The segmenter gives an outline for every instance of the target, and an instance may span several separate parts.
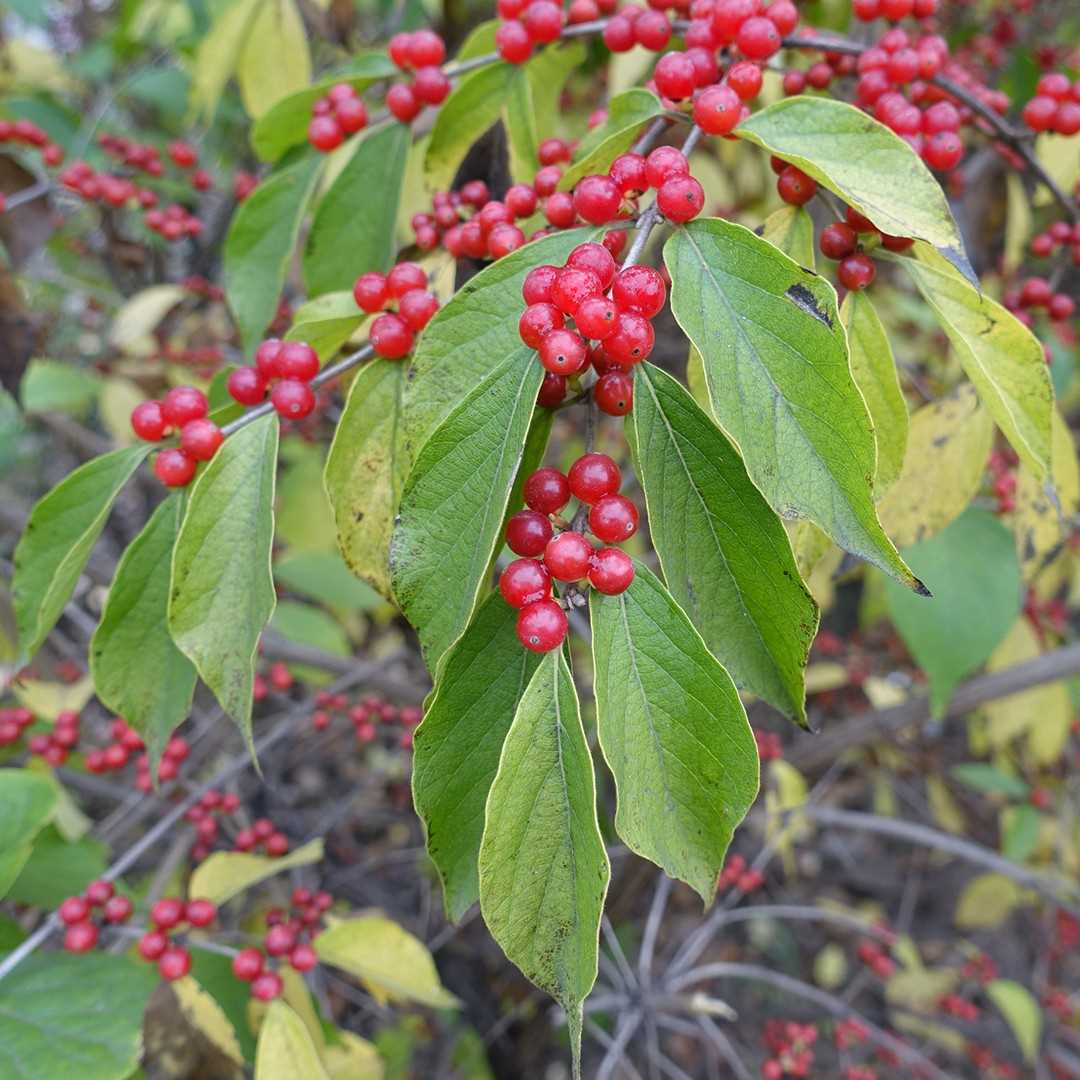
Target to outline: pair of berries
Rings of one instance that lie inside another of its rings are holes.
[[[638,512],[631,500],[617,494],[622,479],[617,464],[607,455],[590,452],[577,460],[566,475],[554,468],[537,469],[526,480],[523,491],[527,508],[510,517],[505,536],[511,550],[521,557],[510,563],[500,576],[499,591],[510,606],[518,609],[517,634],[519,641],[530,651],[546,652],[558,647],[566,636],[568,624],[565,612],[552,595],[552,581],[576,582],[587,578],[593,588],[607,595],[616,595],[628,588],[635,574],[631,558],[616,547],[595,548],[582,532],[567,528],[556,534],[551,515],[559,515],[573,496],[589,508],[587,518],[589,531],[604,544],[621,543],[637,532]]]
[[[412,73],[412,82],[398,83],[390,87],[386,96],[386,105],[391,114],[402,123],[410,123],[425,105],[439,105],[451,91],[449,79],[440,67],[446,56],[445,45],[439,35],[428,29],[394,34],[388,45],[388,54],[398,68]]]
[[[354,283],[353,296],[358,306],[367,313],[385,312],[373,320],[369,332],[369,342],[376,354],[387,359],[400,359],[410,352],[414,345],[415,335],[423,329],[439,309],[439,301],[435,295],[427,291],[427,276],[422,267],[412,262],[403,262],[396,265],[386,275],[373,271],[362,274]],[[392,305],[396,305],[397,313],[385,311]]]
[[[177,778],[181,764],[187,759],[190,752],[190,745],[187,740],[179,736],[173,736],[167,743],[158,766],[157,778],[159,782],[167,782]],[[149,756],[143,752],[136,760],[136,777],[134,783],[135,789],[143,793],[150,793],[153,789],[153,783]],[[86,757],[87,771],[93,771],[93,751]]]
[[[170,487],[185,487],[194,476],[198,462],[212,459],[223,439],[220,428],[208,418],[208,400],[203,392],[192,386],[180,386],[170,389],[163,399],[141,402],[131,413],[131,427],[140,440],[159,442],[174,431],[180,432],[180,447],[163,450],[155,459],[154,472],[162,483]]]
[[[938,0],[853,0],[853,14],[861,21],[870,22],[880,18],[895,22],[910,17],[925,19],[934,16],[938,9]]]
[[[369,122],[366,106],[354,87],[348,83],[339,83],[331,87],[325,96],[318,98],[312,106],[312,117],[308,129],[308,140],[314,148],[322,152],[329,152],[341,144],[346,136],[362,130]]]
[[[134,910],[134,905],[128,897],[116,895],[114,887],[109,881],[97,880],[90,883],[81,895],[68,897],[58,906],[57,915],[65,926],[64,945],[66,950],[75,953],[85,953],[95,949],[99,936],[99,926],[92,920],[98,908],[103,922],[112,925],[122,924],[130,918]]]
[[[530,58],[535,46],[549,43],[558,39],[568,16],[559,2],[549,0],[500,0],[497,5],[498,13],[504,20],[496,30],[495,41],[496,50],[504,61],[513,64],[522,64]]]
[[[1032,131],[1039,132],[1049,131],[1058,134],[1069,136],[1080,133],[1080,80],[1072,83],[1064,73],[1052,72],[1043,75],[1038,82],[1035,96],[1023,107],[1022,116],[1025,123]]]
[[[1005,306],[1025,316],[1030,309],[1045,309],[1049,318],[1053,321],[1063,321],[1071,318],[1075,311],[1075,302],[1065,293],[1055,292],[1049,281],[1042,277],[1034,276],[1024,280],[1018,292],[1007,294]],[[1024,321],[1031,320],[1029,315]]]
[[[1045,258],[1051,256],[1062,245],[1070,246],[1072,250],[1072,259],[1075,265],[1080,265],[1080,221],[1074,224],[1064,219],[1057,220],[1047,229],[1033,238],[1030,245],[1030,254],[1037,258]]]
[[[653,267],[633,266],[617,271],[614,259],[604,245],[590,242],[575,247],[563,268],[547,265],[536,267],[526,276],[522,290],[527,306],[519,321],[519,335],[526,345],[537,350],[541,364],[553,381],[541,388],[540,404],[558,403],[565,393],[566,379],[581,373],[591,362],[600,376],[592,392],[599,409],[611,415],[625,415],[632,408],[632,379],[628,370],[651,354],[655,339],[651,321],[667,300],[664,279]]]
[[[277,828],[270,818],[257,818],[250,828],[244,828],[236,833],[233,843],[233,850],[241,852],[262,852],[271,857],[281,857],[288,852],[290,844],[286,835]]]

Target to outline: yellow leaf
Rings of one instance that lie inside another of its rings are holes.
[[[135,383],[128,379],[116,376],[105,379],[98,400],[98,408],[102,422],[117,446],[132,444],[136,438],[131,428],[130,419],[131,413],[137,405],[146,400],[146,396]]]
[[[963,383],[947,397],[919,409],[911,417],[906,451],[900,475],[878,505],[879,517],[886,531],[899,549],[934,536],[962,513],[979,488],[991,447],[993,424],[988,412],[980,406],[975,389],[970,383]]]
[[[16,90],[46,90],[65,92],[72,88],[73,83],[65,66],[56,50],[39,47],[24,38],[10,38],[0,46],[0,93],[8,94]]]
[[[1007,211],[1002,262],[1003,270],[1012,274],[1026,259],[1028,240],[1033,235],[1031,205],[1022,181],[1017,173],[1009,172],[1006,179],[1007,201]]]
[[[243,1064],[244,1058],[234,1027],[214,997],[210,994],[190,975],[172,983],[171,988],[183,1013],[191,1024],[196,1028],[226,1056],[239,1064]]]
[[[330,1080],[303,1020],[281,999],[271,1002],[259,1031],[255,1064],[255,1080]]]
[[[216,852],[204,861],[191,876],[188,893],[189,898],[206,898],[220,905],[258,883],[285,870],[320,862],[323,856],[323,840],[318,838],[280,858],[234,852]]]
[[[240,56],[237,76],[244,104],[250,116],[255,119],[267,112],[281,98],[306,87],[311,81],[311,60],[303,21],[293,0],[263,0],[249,30]]]
[[[127,300],[116,314],[111,327],[109,337],[111,344],[118,349],[125,350],[147,335],[151,334],[169,311],[184,299],[187,294],[182,286],[165,284],[148,287],[135,294]]]
[[[914,1010],[932,1010],[940,998],[952,991],[958,980],[957,972],[947,969],[931,969],[916,967],[899,971],[890,978],[886,984],[885,991],[887,1000],[891,1003],[901,1004]]]
[[[992,929],[1002,924],[1016,906],[1024,902],[1025,896],[1020,887],[1008,877],[994,873],[987,873],[974,877],[963,890],[957,903],[954,920],[959,929]]]
[[[339,1041],[327,1048],[324,1055],[324,1063],[331,1080],[383,1080],[385,1070],[375,1045],[349,1031],[338,1031]]]
[[[823,947],[815,956],[813,964],[814,979],[817,984],[827,989],[835,989],[844,983],[848,974],[848,965],[845,951],[841,946],[832,943]]]
[[[1034,1062],[1037,1058],[1041,1041],[1043,1024],[1043,1014],[1037,1001],[1025,987],[1010,980],[996,979],[986,987],[986,994],[997,1007],[1008,1024],[1027,1061]]]
[[[795,873],[794,854],[794,842],[803,839],[809,834],[809,827],[803,815],[786,813],[806,804],[808,789],[805,778],[795,767],[780,758],[769,765],[770,783],[766,792],[767,838],[774,843],[784,862],[786,873],[791,874]]]
[[[808,666],[805,671],[805,681],[806,693],[810,695],[840,688],[847,685],[849,681],[849,675],[845,666],[834,662],[817,662]]]
[[[1060,681],[1046,684],[992,702],[983,707],[987,722],[986,734],[992,747],[999,748],[1026,733],[1028,750],[1034,762],[1041,765],[1050,764],[1059,759],[1069,735],[1072,718],[1072,708],[1065,684]],[[1005,639],[995,650],[986,664],[988,672],[1000,671],[1038,657],[1043,651],[1029,620],[1021,616]]]
[[[235,71],[242,50],[249,37],[249,28],[264,0],[239,0],[221,9],[209,32],[200,42],[195,58],[190,98],[192,112],[206,121],[212,118],[224,88]]]
[[[926,780],[928,801],[935,821],[945,831],[959,835],[966,834],[967,824],[963,812],[950,793],[947,783],[939,776],[927,776]]]
[[[1071,531],[1071,521],[1080,509],[1080,477],[1075,446],[1069,430],[1056,408],[1052,416],[1051,449],[1051,482],[1041,482],[1025,464],[1019,470],[1012,524],[1024,580],[1029,582],[1065,548]]]
[[[93,683],[88,675],[71,684],[55,683],[27,679],[12,683],[15,695],[21,704],[32,711],[37,718],[52,722],[63,711],[81,712],[93,695]]]
[[[1075,143],[1072,139],[1045,133],[1037,136],[1035,147],[1036,156],[1044,168],[1063,190],[1072,191],[1080,180],[1080,157],[1077,153]],[[1049,189],[1040,183],[1033,194],[1036,206],[1049,205],[1054,201]]]
[[[877,676],[868,676],[861,687],[875,709],[882,709],[892,707],[900,704],[907,700],[907,693],[905,689],[888,679]]]
[[[315,938],[314,946],[321,960],[359,978],[378,1001],[410,1001],[438,1008],[458,1007],[458,1000],[442,987],[433,959],[424,944],[393,921],[382,916],[370,915],[340,921]]]
[[[762,225],[762,237],[772,244],[806,269],[813,270],[815,265],[814,232],[813,220],[805,209],[799,206],[785,205],[768,216]]]

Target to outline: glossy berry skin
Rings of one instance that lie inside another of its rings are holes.
[[[168,423],[178,428],[192,420],[204,418],[208,412],[208,400],[203,392],[191,386],[179,386],[169,390],[162,402],[162,414]]]
[[[949,171],[958,165],[963,156],[964,148],[963,143],[959,135],[951,131],[941,131],[927,138],[924,143],[922,154],[923,158],[931,168],[941,171]]]
[[[633,403],[633,377],[627,373],[622,371],[609,371],[600,376],[593,389],[593,396],[598,408],[607,415],[618,416],[625,416],[631,411]]]
[[[650,187],[658,188],[667,180],[675,176],[689,175],[689,164],[686,157],[678,149],[668,146],[661,146],[650,152],[646,159],[646,175]]]
[[[585,576],[593,550],[588,540],[580,532],[566,531],[557,536],[547,545],[544,555],[544,561],[552,577],[558,580],[569,582],[579,580]]]
[[[308,139],[312,146],[323,153],[334,149],[342,143],[344,136],[344,131],[336,118],[328,115],[313,116],[308,127]]]
[[[190,421],[182,428],[180,436],[181,450],[190,457],[198,461],[208,461],[213,457],[223,440],[223,436],[219,427],[207,418]]]
[[[872,283],[876,275],[876,268],[872,259],[864,254],[858,253],[849,256],[840,262],[837,272],[838,278],[843,285],[850,290],[855,291],[864,289]]]
[[[621,473],[616,463],[607,455],[599,453],[587,453],[576,460],[571,467],[566,478],[570,493],[584,503],[592,505],[606,495],[616,493],[621,483]]]
[[[607,290],[611,285],[616,273],[617,268],[614,257],[603,244],[587,242],[577,246],[569,255],[566,262],[566,267],[593,272],[598,279],[602,290]]]
[[[296,935],[288,925],[280,924],[269,928],[264,940],[264,944],[267,954],[271,956],[280,956],[290,952],[296,943]]]
[[[742,102],[740,98],[730,87],[723,85],[713,85],[704,90],[694,99],[693,112],[694,122],[708,134],[717,135],[726,135],[736,127],[741,116]]]
[[[172,946],[167,949],[158,960],[158,973],[165,981],[177,981],[190,973],[192,965],[191,954],[185,949],[178,946]]]
[[[505,193],[504,202],[515,218],[523,218],[531,216],[535,212],[538,202],[537,193],[529,186],[524,184],[515,184]]]
[[[307,383],[291,379],[283,379],[276,384],[271,392],[270,400],[275,410],[281,416],[287,419],[298,420],[308,416],[314,410],[316,403],[315,395]]]
[[[636,196],[642,194],[649,186],[646,165],[646,158],[642,155],[634,153],[626,153],[616,158],[609,169],[609,175],[616,184],[622,194],[626,196]]]
[[[510,64],[522,64],[532,55],[533,44],[528,31],[523,24],[517,21],[507,21],[498,26],[495,36],[495,43],[496,49],[502,59]]]
[[[394,266],[386,276],[386,286],[389,297],[399,299],[409,292],[415,289],[427,289],[427,276],[422,267],[413,262],[402,262]]]
[[[379,316],[372,322],[369,332],[369,342],[377,355],[390,359],[399,359],[408,354],[414,344],[414,337],[405,320],[395,314],[387,313]]]
[[[154,400],[141,402],[132,412],[131,417],[132,430],[139,438],[146,441],[155,442],[160,441],[169,429],[169,423],[165,417],[161,402]]]
[[[413,289],[403,295],[398,302],[399,315],[414,333],[420,332],[434,316],[439,309],[439,302],[437,297],[423,289]]]
[[[587,358],[587,349],[584,341],[578,333],[565,329],[555,329],[542,338],[538,352],[540,361],[545,370],[564,375],[571,375],[581,370]]]
[[[353,97],[340,102],[336,106],[336,116],[339,127],[347,134],[352,134],[361,130],[367,125],[368,119],[367,109],[363,100],[358,97]]]
[[[550,596],[551,590],[551,576],[545,564],[535,559],[521,558],[510,563],[500,576],[499,587],[504,600],[512,607],[518,609]]]
[[[635,573],[633,561],[625,552],[617,548],[604,548],[595,552],[587,575],[590,583],[597,591],[606,595],[616,595],[626,590],[632,582]]]
[[[357,278],[353,287],[353,296],[358,306],[367,313],[374,313],[383,309],[386,305],[389,299],[386,276],[378,272],[366,272]]]
[[[155,475],[166,487],[184,487],[193,479],[197,465],[196,461],[181,449],[167,449],[158,454],[154,461],[153,468]]]
[[[262,952],[255,948],[247,948],[240,950],[232,959],[232,969],[234,976],[242,981],[250,982],[261,974],[264,968],[264,958]]]
[[[667,180],[658,190],[656,200],[657,207],[667,220],[677,224],[689,221],[699,215],[704,207],[705,195],[701,185],[693,176],[679,176]]]
[[[560,271],[552,286],[552,302],[559,310],[572,317],[581,304],[587,299],[601,295],[603,290],[599,277],[590,270],[584,270],[573,267],[566,267]]]
[[[159,959],[169,946],[169,940],[166,934],[157,930],[152,930],[143,934],[138,942],[137,947],[140,956],[146,961],[155,961]]]
[[[88,884],[83,894],[92,906],[101,906],[115,893],[115,889],[111,882],[102,879],[98,879]]]
[[[817,190],[816,182],[794,166],[789,165],[780,173],[777,183],[777,189],[781,199],[791,205],[802,206],[814,196]]]
[[[844,222],[835,222],[823,228],[819,238],[819,246],[822,254],[827,258],[835,260],[843,259],[855,252],[858,240],[857,232]]]
[[[209,900],[198,898],[187,902],[185,909],[186,920],[194,927],[205,927],[214,922],[217,914],[217,909],[215,904]]]
[[[552,292],[555,281],[561,272],[559,268],[549,265],[542,265],[534,268],[528,272],[522,286],[522,295],[527,305],[532,305],[538,303],[552,303]]]
[[[523,13],[522,20],[530,40],[534,43],[548,43],[555,40],[561,32],[564,18],[562,7],[551,0],[532,0]]]
[[[672,52],[666,54],[659,59],[654,70],[654,78],[657,90],[665,97],[673,101],[680,101],[692,95],[697,83],[697,72],[691,59],[683,52]]]
[[[410,123],[422,109],[422,103],[417,97],[410,86],[399,83],[390,87],[386,95],[385,101],[388,109],[397,120],[402,123]]]
[[[618,311],[614,302],[607,297],[597,296],[585,300],[579,307],[575,315],[575,322],[580,332],[587,338],[594,340],[603,340],[615,332],[618,322]]]
[[[781,47],[781,36],[776,26],[770,19],[760,16],[756,16],[746,20],[740,28],[736,36],[736,43],[739,49],[748,59],[763,60],[773,55]]]
[[[302,973],[312,970],[318,964],[318,957],[314,949],[309,944],[303,943],[296,946],[289,955],[290,966],[295,970]]]
[[[252,982],[251,989],[252,996],[259,1001],[268,1002],[277,998],[283,993],[283,983],[281,977],[275,972],[264,972],[256,977]]]
[[[423,104],[438,105],[447,97],[450,91],[450,79],[436,66],[427,66],[417,70],[414,76],[413,91],[415,95]]]
[[[756,97],[762,88],[763,80],[761,69],[757,64],[745,61],[741,61],[733,65],[728,71],[726,77],[727,84],[735,93],[741,101],[749,101]],[[775,2],[771,7],[776,7]]]
[[[525,509],[511,516],[507,524],[506,533],[507,544],[514,553],[521,556],[538,556],[542,554],[553,533],[552,525],[547,516],[534,510]]]
[[[266,381],[255,366],[244,366],[236,369],[229,374],[226,385],[229,395],[240,404],[247,405],[253,405],[261,403],[265,398],[267,386]]]
[[[64,900],[57,910],[58,916],[65,925],[69,926],[84,922],[90,915],[90,904],[83,896],[72,896]]]
[[[551,372],[545,372],[544,379],[537,397],[537,404],[543,408],[553,409],[560,405],[565,398],[567,386],[565,377]]]
[[[568,627],[568,621],[565,613],[556,601],[549,599],[543,599],[528,605],[520,611],[517,621],[516,630],[518,639],[524,647],[534,652],[548,652],[558,647],[565,638]]]
[[[159,929],[168,930],[178,925],[184,918],[184,903],[176,898],[163,898],[154,903],[150,911],[150,921]]]
[[[537,302],[529,305],[520,317],[518,326],[519,335],[524,343],[531,348],[538,349],[544,338],[554,330],[563,328],[564,322],[562,313],[555,305],[548,302]]]
[[[620,495],[612,494],[601,498],[591,507],[588,520],[590,529],[596,537],[606,543],[620,543],[631,537],[637,530],[639,519],[637,508],[632,501]]]
[[[666,300],[666,287],[662,275],[652,267],[636,265],[619,271],[612,285],[612,297],[621,310],[651,319],[660,312]]]
[[[110,898],[105,904],[103,910],[104,919],[107,923],[116,924],[126,922],[132,915],[134,911],[134,903],[127,897],[118,895]]]
[[[85,953],[91,951],[96,946],[98,939],[98,929],[92,922],[79,922],[67,927],[64,936],[64,946],[67,951],[75,953]]]
[[[573,194],[573,206],[575,213],[588,223],[596,225],[605,224],[615,219],[618,213],[622,198],[618,187],[610,177],[602,175],[585,176],[575,187]]]
[[[279,339],[272,338],[264,341],[258,346],[255,356],[255,366],[266,381],[278,376],[277,361],[281,349],[282,343]]]
[[[295,379],[306,382],[311,380],[317,373],[319,369],[319,361],[318,356],[314,349],[304,342],[284,342],[277,358],[277,367],[280,377],[288,379]]]
[[[544,514],[558,513],[569,502],[572,492],[571,483],[567,476],[555,468],[546,467],[535,470],[526,480],[523,489],[524,501],[529,508]],[[616,466],[616,478],[613,490],[617,490],[619,482],[618,472]],[[605,455],[594,455],[609,460]]]
[[[629,313],[622,313],[619,318],[615,332],[605,340],[604,346],[605,352],[610,359],[626,367],[631,366],[647,358],[653,349],[655,338],[651,323],[645,317]]]

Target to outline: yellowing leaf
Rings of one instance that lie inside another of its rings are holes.
[[[373,1044],[351,1032],[342,1030],[338,1032],[338,1041],[332,1045],[328,1046],[324,1054],[324,1064],[331,1080],[382,1080],[385,1072],[383,1064],[376,1048]]]
[[[74,683],[55,683],[26,679],[13,683],[13,688],[15,695],[21,704],[32,711],[38,719],[55,721],[58,715],[63,711],[81,712],[95,692],[90,676],[85,676]]]
[[[1062,190],[1072,191],[1080,180],[1080,155],[1077,154],[1075,142],[1069,138],[1063,138],[1054,134],[1044,133],[1037,136],[1035,147],[1036,156],[1046,171]],[[1048,205],[1054,202],[1052,194],[1046,186],[1041,184],[1036,187],[1034,194],[1036,206]]]
[[[958,979],[957,972],[946,969],[928,969],[919,967],[899,971],[888,980],[885,990],[887,1001],[918,1010],[932,1010],[939,999],[953,989]]]
[[[1043,1031],[1043,1015],[1037,1000],[1024,986],[1010,980],[996,979],[986,987],[986,994],[997,1007],[1008,1024],[1027,1061],[1032,1063],[1037,1059]]]
[[[359,978],[377,1000],[393,1000],[414,1002],[437,1008],[458,1007],[458,1000],[442,987],[432,956],[423,943],[390,919],[375,914],[344,920],[333,925],[315,939],[314,946],[321,960]]]
[[[126,301],[115,316],[109,334],[110,343],[116,348],[124,350],[152,332],[170,310],[185,298],[186,292],[181,285],[162,284],[149,287],[135,294]]]
[[[282,98],[307,86],[311,80],[311,60],[303,22],[293,0],[261,0],[259,8],[249,27],[240,55],[237,76],[245,107],[252,118],[257,119]]]
[[[1024,893],[1016,883],[1002,874],[986,873],[975,877],[966,885],[959,898],[954,916],[954,920],[958,928],[967,930],[978,929],[992,929],[1001,925],[1015,907],[1024,902]]]
[[[965,382],[948,396],[916,411],[911,418],[904,461],[900,476],[878,504],[878,513],[884,528],[900,549],[927,539],[940,531],[963,512],[979,488],[991,447],[993,424],[989,414],[980,404],[974,386]]]
[[[806,269],[813,270],[815,265],[814,230],[813,221],[807,211],[802,207],[786,205],[768,216],[763,224],[762,236]]]
[[[220,9],[209,33],[201,41],[196,54],[190,97],[192,111],[206,121],[213,116],[222,92],[236,69],[243,47],[248,40],[250,26],[264,0],[239,0]]]
[[[255,1080],[330,1080],[302,1019],[283,1000],[275,1000],[270,1005],[259,1031],[255,1064]]]
[[[830,943],[822,948],[815,957],[813,964],[814,979],[817,984],[827,989],[835,989],[844,983],[848,975],[848,964],[846,954],[842,947],[834,943]]]
[[[810,665],[806,668],[805,679],[807,695],[833,690],[847,685],[849,681],[849,675],[845,665],[833,662],[817,662]]]
[[[861,687],[875,709],[883,709],[899,705],[907,699],[907,692],[900,686],[888,679],[877,676],[868,676]]]
[[[171,984],[171,989],[188,1021],[230,1059],[240,1064],[245,1060],[232,1023],[214,997],[209,993],[190,975]]]
[[[946,782],[939,776],[929,776],[926,781],[928,801],[935,821],[945,831],[962,836],[967,830],[967,824],[962,810],[953,798]]]
[[[131,413],[136,406],[146,399],[145,395],[133,381],[119,376],[113,376],[104,380],[98,398],[98,409],[102,422],[115,444],[119,446],[130,444],[137,440],[131,428],[130,419]]]
[[[189,898],[206,898],[220,905],[258,883],[285,870],[320,862],[323,856],[323,840],[318,838],[280,858],[237,852],[216,852],[204,861],[191,876],[188,892]]]
[[[1008,273],[1014,272],[1025,260],[1028,242],[1033,233],[1031,203],[1019,174],[1010,171],[1006,178],[1007,204],[1002,269]]]

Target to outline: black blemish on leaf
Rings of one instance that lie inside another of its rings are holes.
[[[813,293],[804,285],[797,283],[786,289],[785,296],[808,314],[816,318],[832,330],[833,322],[827,313],[822,309]]]

